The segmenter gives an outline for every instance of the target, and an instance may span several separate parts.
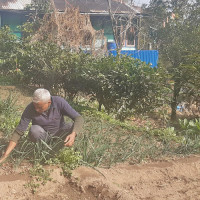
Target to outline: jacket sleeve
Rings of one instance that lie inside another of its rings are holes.
[[[18,143],[18,141],[20,138],[20,137],[24,135],[24,132],[23,131],[15,130],[12,135],[10,140],[16,142],[14,143]]]
[[[72,108],[66,100],[62,98],[60,98],[60,105],[62,114],[69,117],[70,118],[74,121],[74,126],[72,131],[76,133],[77,135],[80,132],[83,126],[84,121],[82,116],[76,111]]]
[[[31,118],[33,110],[32,108],[32,104],[29,104],[24,111],[21,117],[21,119],[18,125],[12,135],[10,140],[15,142],[17,143],[21,136],[23,136],[28,127],[29,123],[31,122]]]
[[[84,121],[82,116],[77,116],[74,121],[74,124],[72,132],[75,132],[77,135],[82,129]]]

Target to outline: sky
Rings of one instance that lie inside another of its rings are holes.
[[[135,5],[140,6],[145,3],[146,4],[147,4],[151,1],[149,0],[134,0]]]

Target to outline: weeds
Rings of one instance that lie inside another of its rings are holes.
[[[18,124],[20,120],[20,116],[18,112],[17,111],[15,104],[16,102],[16,98],[10,93],[8,97],[4,100],[0,99],[0,130],[4,133],[4,137],[7,138],[11,135],[13,131]]]
[[[85,126],[82,134],[78,135],[73,149],[63,148],[63,141],[59,138],[53,138],[50,142],[46,143],[42,141],[35,144],[27,140],[26,137],[22,138],[17,148],[14,152],[12,156],[16,163],[20,163],[22,160],[27,159],[35,164],[40,163],[59,164],[62,168],[64,174],[68,176],[71,174],[71,170],[82,164],[94,167],[109,167],[117,163],[128,161],[132,163],[138,163],[148,159],[156,159],[166,155],[178,154],[198,153],[199,142],[199,138],[193,139],[180,134],[172,127],[160,129],[141,128],[137,129],[136,127],[132,129],[128,128],[122,128],[119,123],[118,125],[111,123],[99,117],[85,114]]]
[[[86,125],[84,130],[84,134],[78,136],[77,141],[75,145],[75,149],[81,153],[84,162],[88,163],[93,166],[98,167],[109,167],[116,163],[123,162],[129,160],[133,160],[138,163],[145,159],[150,158],[156,158],[156,151],[162,151],[160,150],[163,146],[157,146],[157,142],[152,136],[151,138],[146,134],[139,133],[135,130],[130,131],[122,128],[120,126],[112,125],[109,123],[98,118],[89,117],[85,117]]]
[[[36,143],[31,142],[27,137],[28,136],[24,136],[19,142],[17,146],[14,150],[12,154],[12,157],[15,162],[16,165],[19,165],[24,159],[28,160],[35,165],[39,163],[42,164],[43,164],[48,160],[54,156],[63,146],[63,140],[57,137],[54,137],[47,143],[43,141]]]
[[[149,130],[148,133],[149,134],[153,136],[157,137],[158,140],[166,143],[169,142],[175,142],[180,144],[185,142],[185,137],[181,135],[177,135],[176,131],[174,127],[169,127],[160,129]]]
[[[76,152],[72,149],[74,148],[69,148],[65,147],[58,152],[55,157],[51,159],[46,162],[48,164],[56,164],[61,166],[63,170],[63,175],[68,176],[72,175],[71,174],[71,170],[72,170],[81,165],[81,160],[82,158],[79,152]]]
[[[31,178],[31,182],[30,180],[27,184],[23,185],[28,188],[30,188],[32,193],[36,193],[38,188],[41,186],[39,185],[45,185],[48,181],[52,181],[52,178],[50,178],[50,172],[49,170],[45,170],[42,165],[38,164],[36,165],[32,168],[29,171],[30,176]]]

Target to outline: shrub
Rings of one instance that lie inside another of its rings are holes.
[[[58,164],[62,167],[64,175],[69,176],[71,175],[71,170],[72,170],[76,168],[81,165],[81,160],[82,158],[79,152],[76,152],[72,149],[74,148],[70,148],[64,147],[66,148],[62,148],[56,155],[55,158],[53,158],[47,161],[48,164]]]
[[[17,68],[17,52],[20,47],[20,43],[18,42],[17,37],[13,34],[11,32],[10,28],[6,26],[0,29],[0,73],[2,73],[6,74],[11,70],[13,70]]]
[[[147,112],[153,109],[162,105],[163,99],[165,97],[163,80],[162,80],[158,70],[149,66],[142,62],[133,58],[126,56],[118,56],[116,57],[110,57],[98,58],[96,59],[84,68],[83,76],[88,87],[86,90],[90,95],[99,102],[99,110],[101,110],[101,106],[103,105],[107,112],[113,112],[122,120],[126,117],[128,113],[136,112],[141,113]]]

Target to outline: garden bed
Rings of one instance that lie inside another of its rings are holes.
[[[98,164],[98,167],[91,167],[81,166],[73,170],[70,178],[62,175],[62,169],[55,166],[44,165],[44,169],[48,171],[50,175],[40,177],[35,175],[31,175],[30,171],[33,166],[28,162],[22,162],[16,169],[12,162],[4,163],[0,168],[0,200],[12,200],[16,199],[23,200],[52,200],[56,199],[61,200],[132,200],[147,200],[151,199],[158,200],[169,200],[174,199],[178,200],[189,199],[199,199],[200,193],[200,188],[199,184],[200,178],[200,155],[185,156],[180,153],[178,158],[176,155],[166,155],[153,161],[151,158],[145,160],[137,151],[138,160],[131,159],[117,164],[111,163],[111,167],[105,166],[105,161],[101,162],[92,158],[93,154],[86,154],[87,159]],[[13,95],[16,92],[18,105],[22,108],[32,100],[30,96],[21,93],[17,88],[13,87],[1,86],[0,89],[1,98],[6,97],[11,90]],[[94,135],[90,138],[87,126],[90,127],[89,122],[85,129],[85,137],[91,142]],[[131,136],[132,132],[126,129],[122,141],[126,144],[126,137]],[[110,128],[103,124],[100,133],[111,131],[114,126]],[[144,156],[154,156],[155,149],[149,147],[150,154],[146,151]],[[120,145],[118,148],[119,157],[121,156],[120,151]],[[144,143],[140,150],[144,150],[145,146]],[[108,151],[111,155],[106,159],[113,158],[112,154]],[[94,128],[94,132],[99,130]],[[145,123],[141,122],[143,127]],[[134,142],[138,142],[135,138]],[[141,138],[140,142],[144,142]],[[110,141],[108,136],[107,140]],[[113,138],[111,141],[115,141]],[[98,151],[93,153],[99,153]],[[119,131],[120,129],[115,129]],[[101,146],[99,146],[99,151]]]

